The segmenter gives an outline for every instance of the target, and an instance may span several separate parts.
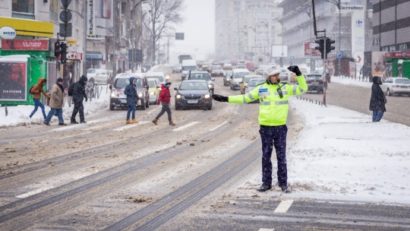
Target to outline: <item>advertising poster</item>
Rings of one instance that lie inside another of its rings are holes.
[[[382,77],[382,79],[385,75],[386,69],[386,65],[384,57],[385,56],[385,52],[372,52],[372,76],[375,77]]]
[[[111,18],[112,6],[112,0],[101,0],[101,18],[111,19],[109,18]]]
[[[5,62],[1,61],[0,64],[0,101],[26,101],[27,97],[27,62]]]

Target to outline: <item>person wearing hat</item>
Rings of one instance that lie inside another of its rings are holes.
[[[162,105],[162,108],[160,112],[152,122],[153,123],[156,125],[157,125],[159,118],[166,112],[168,116],[169,125],[171,126],[175,126],[175,124],[172,119],[172,116],[170,106],[170,102],[171,96],[169,88],[171,84],[171,83],[168,76],[167,76],[165,84],[162,84],[160,94],[157,103]]]
[[[297,85],[293,85],[280,83],[279,71],[274,71],[268,74],[266,82],[255,87],[252,91],[245,95],[229,96],[224,96],[216,94],[212,96],[215,101],[225,102],[239,104],[249,103],[259,99],[259,119],[260,128],[259,132],[262,140],[262,184],[257,191],[263,192],[272,189],[272,165],[271,158],[273,146],[275,147],[277,159],[277,172],[278,184],[282,191],[286,193],[290,192],[287,182],[286,144],[287,128],[286,124],[289,110],[288,100],[290,96],[300,95],[306,92],[308,88],[305,78],[300,71],[298,66],[289,66],[288,70],[296,74]]]
[[[64,100],[64,95],[63,80],[62,78],[58,78],[56,84],[54,84],[50,92],[50,98],[49,105],[51,109],[48,114],[44,122],[45,125],[50,125],[50,121],[53,115],[57,116],[59,121],[59,125],[63,126],[67,124],[64,123],[63,114],[63,109],[62,111]]]

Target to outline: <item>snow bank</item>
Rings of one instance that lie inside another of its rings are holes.
[[[0,108],[0,126],[14,126],[19,124],[34,123],[43,123],[43,118],[40,107],[30,121],[29,116],[35,106],[27,105],[20,105],[22,106],[8,107],[8,116],[5,115],[5,108],[3,107]],[[94,113],[100,110],[109,109],[109,96],[110,92],[107,88],[107,86],[101,86],[101,93],[99,98],[91,101],[84,102],[84,112],[86,116]],[[64,117],[66,123],[70,123],[69,122],[73,109],[73,105],[70,105],[66,102],[63,109]],[[51,123],[56,123],[57,117],[54,116]],[[46,115],[50,109],[47,105],[46,108]]]
[[[371,116],[333,106],[323,107],[294,99],[291,105],[304,119],[305,126],[296,144],[288,149],[288,161],[289,181],[294,191],[293,196],[312,197],[322,199],[346,199],[350,200],[410,204],[410,182],[407,178],[410,174],[410,128],[404,125],[383,121],[379,123],[371,123]]]

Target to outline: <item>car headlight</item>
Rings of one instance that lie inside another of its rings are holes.
[[[213,88],[213,87],[210,83],[208,86],[209,88]]]
[[[141,98],[142,98],[142,93],[138,93],[138,97]]]
[[[154,92],[150,92],[150,95],[154,95]]]
[[[114,92],[112,92],[111,95],[111,97],[117,97],[118,95]]]
[[[177,100],[178,99],[181,99],[182,98],[181,95],[177,94],[179,95],[176,95]]]
[[[210,97],[209,93],[208,95],[207,93],[204,97],[205,99],[209,99]]]

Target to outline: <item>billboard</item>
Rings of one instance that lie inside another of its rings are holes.
[[[305,42],[304,45],[304,55],[307,56],[319,56],[320,58],[321,54],[320,51],[314,48],[318,45],[316,43],[312,42]]]
[[[0,101],[27,101],[27,62],[15,61],[10,61],[0,60]]]
[[[288,47],[285,45],[274,45],[271,47],[271,51],[272,57],[286,57],[288,54]]]
[[[384,57],[386,52],[372,52],[372,64],[371,62],[372,68],[372,76],[375,77],[384,77],[385,75],[386,69],[386,65]]]

